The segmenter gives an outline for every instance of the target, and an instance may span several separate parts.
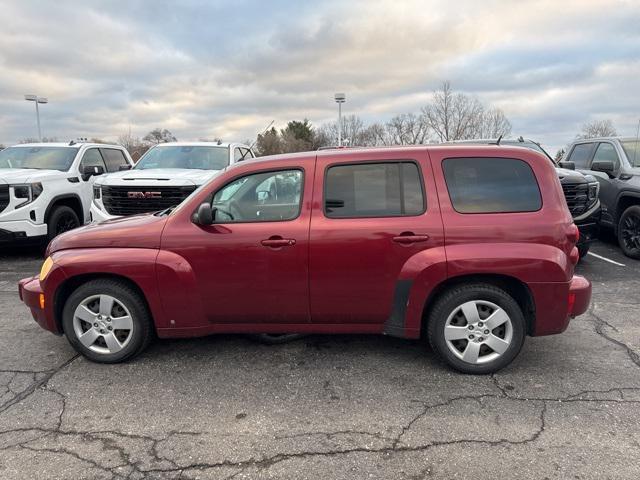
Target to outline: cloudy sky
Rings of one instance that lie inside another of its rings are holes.
[[[140,137],[156,126],[170,129],[180,140],[220,137],[228,141],[252,138],[273,119],[279,127],[289,120],[307,118],[317,125],[335,118],[334,91],[345,91],[349,100],[344,109],[367,120],[386,120],[398,113],[418,112],[442,82],[449,79],[454,89],[476,96],[485,103],[502,108],[513,124],[513,133],[538,139],[554,151],[571,140],[587,120],[606,118],[613,120],[619,134],[634,135],[640,115],[640,0],[484,1],[433,0],[297,1],[230,0],[169,2],[160,0],[56,1],[1,0],[0,9],[0,143],[8,144],[36,135],[34,104],[23,100],[23,94],[33,93],[50,98],[41,111],[43,134],[64,140],[79,137],[99,137],[110,141],[128,130]]]

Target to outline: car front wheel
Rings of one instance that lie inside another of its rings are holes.
[[[64,305],[62,323],[64,332],[74,349],[92,361],[103,363],[117,363],[131,358],[140,353],[149,343],[152,333],[152,322],[145,302],[137,292],[124,282],[111,279],[98,279],[83,284],[71,294]]]
[[[624,254],[629,257],[636,259],[640,259],[640,206],[635,205],[627,208],[623,213],[620,218],[618,226],[618,242]]]
[[[525,319],[517,302],[504,290],[488,284],[466,284],[450,289],[437,299],[429,315],[427,332],[431,346],[446,363],[453,368],[464,373],[475,374],[486,374],[495,372],[508,365],[517,356],[523,345],[525,336]]]

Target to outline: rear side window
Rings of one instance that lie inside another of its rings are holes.
[[[576,144],[567,160],[575,163],[576,168],[581,169],[587,169],[592,155],[595,144],[593,143]]]
[[[450,158],[444,160],[442,165],[449,195],[454,209],[460,213],[497,213],[530,212],[539,210],[542,205],[540,190],[533,172],[528,164],[522,160],[503,158]]]
[[[116,172],[120,170],[120,166],[129,164],[121,150],[113,149],[101,149],[107,168],[107,172]]]
[[[327,217],[333,218],[382,217],[419,215],[425,211],[424,194],[418,165],[413,162],[379,163],[338,165],[328,168],[325,180],[325,213]]]

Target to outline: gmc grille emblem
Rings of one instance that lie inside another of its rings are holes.
[[[133,191],[129,191],[127,194],[128,198],[145,199],[154,199],[161,198],[162,195],[161,192],[147,192]]]

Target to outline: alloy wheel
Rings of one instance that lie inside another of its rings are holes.
[[[627,249],[632,250],[640,249],[640,217],[632,213],[626,216],[623,221],[621,231],[622,235],[622,239]]]
[[[56,235],[58,235],[74,229],[79,226],[78,222],[74,216],[70,214],[63,214],[58,220],[56,227]]]
[[[87,297],[76,307],[73,317],[73,327],[75,335],[82,345],[98,354],[111,354],[119,352],[129,343],[133,335],[133,320],[131,314],[125,305],[113,296],[101,294]]]
[[[444,333],[446,345],[453,354],[463,361],[472,364],[483,364],[495,360],[504,354],[510,346],[513,338],[513,326],[511,320],[506,311],[494,303],[483,300],[473,300],[465,303],[455,308],[448,317],[445,324]]]

